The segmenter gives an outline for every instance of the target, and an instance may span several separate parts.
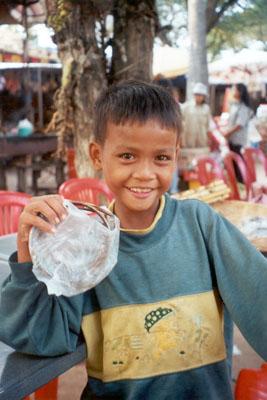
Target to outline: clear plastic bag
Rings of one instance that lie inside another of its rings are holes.
[[[30,236],[29,246],[33,264],[33,272],[38,280],[43,282],[47,285],[48,294],[71,296],[85,292],[100,283],[111,271],[116,264],[119,244],[119,222],[118,218],[104,207],[98,207],[83,203],[75,203],[65,200],[64,204],[68,211],[68,215],[64,221],[57,225],[55,234],[42,232],[36,228],[32,228]]]

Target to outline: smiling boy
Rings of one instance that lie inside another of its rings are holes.
[[[117,216],[119,217],[122,228],[138,229],[147,228],[152,223],[159,206],[159,200],[164,193],[168,190],[177,159],[178,145],[177,130],[161,126],[157,121],[151,120],[143,124],[137,121],[128,121],[123,125],[119,125],[109,122],[104,143],[93,142],[90,147],[90,153],[96,169],[102,169],[106,182],[115,196],[116,200],[114,209]]]
[[[163,88],[145,83],[131,81],[112,86],[102,94],[96,104],[95,139],[90,146],[90,155],[96,169],[103,171],[106,182],[114,195],[113,212],[119,217],[121,225],[120,244],[117,264],[109,276],[94,288],[81,295],[68,298],[48,295],[45,286],[34,278],[28,246],[28,233],[31,226],[51,232],[66,212],[59,196],[36,197],[21,215],[18,234],[18,255],[13,254],[9,260],[13,275],[4,282],[0,311],[0,339],[19,350],[40,355],[56,355],[75,350],[81,329],[88,348],[87,360],[88,382],[81,399],[171,400],[232,400],[230,365],[231,361],[232,331],[231,316],[250,343],[263,358],[267,359],[267,264],[265,259],[234,226],[214,212],[208,205],[196,200],[175,201],[166,194],[171,181],[179,148],[180,114],[175,101]],[[40,212],[47,217],[48,223],[38,216]]]

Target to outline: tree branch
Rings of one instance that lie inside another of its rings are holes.
[[[220,9],[216,13],[216,9],[218,6],[219,1],[217,0],[208,0],[206,11],[206,13],[207,33],[209,33],[212,28],[216,25],[221,17],[225,12],[228,8],[232,6],[238,2],[238,0],[232,0],[224,1]]]

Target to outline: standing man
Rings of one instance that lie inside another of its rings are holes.
[[[196,83],[193,89],[194,96],[193,100],[187,102],[183,105],[182,110],[184,126],[182,137],[182,147],[187,148],[203,148],[208,147],[208,134],[210,122],[211,115],[209,106],[206,102],[208,94],[208,89],[204,84],[200,83]]]

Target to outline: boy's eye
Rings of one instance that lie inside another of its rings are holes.
[[[171,157],[167,155],[161,154],[163,155],[159,155],[155,158],[159,161],[167,161],[171,160]]]
[[[119,155],[119,157],[125,160],[132,160],[134,158],[133,154],[129,153],[123,153]]]

